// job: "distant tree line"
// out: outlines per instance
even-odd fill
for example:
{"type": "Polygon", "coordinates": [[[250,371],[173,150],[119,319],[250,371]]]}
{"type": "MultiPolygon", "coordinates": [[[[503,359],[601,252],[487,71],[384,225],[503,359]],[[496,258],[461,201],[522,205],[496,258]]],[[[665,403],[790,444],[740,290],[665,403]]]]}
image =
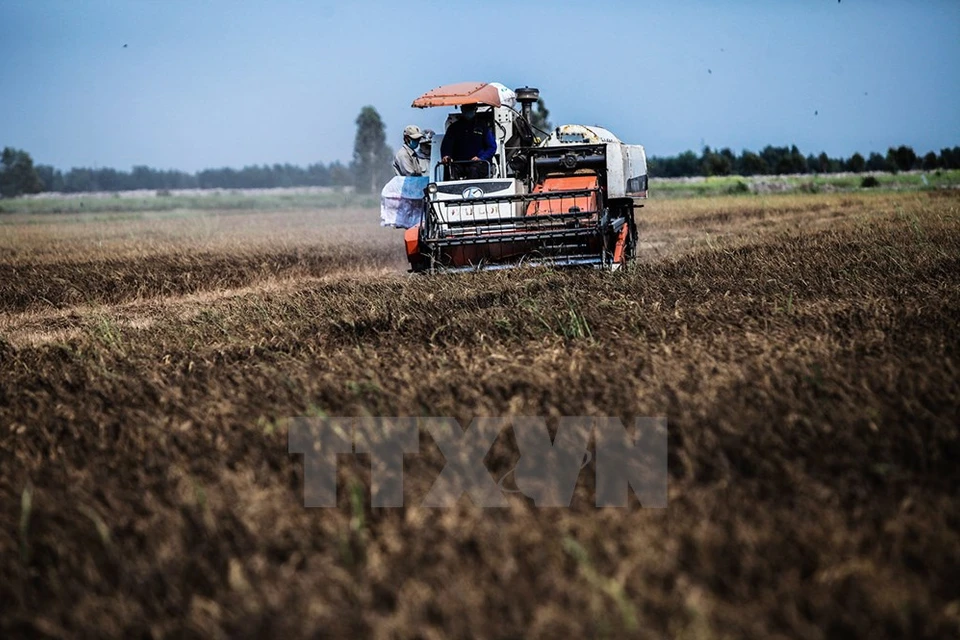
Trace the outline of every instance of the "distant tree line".
{"type": "Polygon", "coordinates": [[[349,168],[337,162],[327,165],[319,163],[309,165],[305,168],[290,164],[254,165],[237,169],[229,168],[207,169],[193,173],[174,170],[162,170],[144,166],[134,166],[131,171],[123,171],[110,168],[74,168],[64,172],[47,165],[36,165],[36,173],[43,186],[42,191],[73,193],[98,191],[155,190],[214,188],[234,189],[314,186],[344,186],[353,184],[352,174],[349,168]]]}
{"type": "Polygon", "coordinates": [[[866,157],[856,152],[848,158],[831,158],[825,152],[818,155],[803,155],[795,145],[788,147],[767,146],[758,153],[747,150],[737,154],[726,148],[714,150],[707,146],[698,154],[692,151],[687,151],[675,156],[653,156],[648,159],[648,170],[650,175],[656,177],[668,177],[791,174],[826,173],[877,171],[892,172],[915,170],[960,169],[960,147],[942,149],[939,154],[932,151],[920,157],[910,146],[901,146],[889,149],[885,156],[875,152],[866,157]]]}

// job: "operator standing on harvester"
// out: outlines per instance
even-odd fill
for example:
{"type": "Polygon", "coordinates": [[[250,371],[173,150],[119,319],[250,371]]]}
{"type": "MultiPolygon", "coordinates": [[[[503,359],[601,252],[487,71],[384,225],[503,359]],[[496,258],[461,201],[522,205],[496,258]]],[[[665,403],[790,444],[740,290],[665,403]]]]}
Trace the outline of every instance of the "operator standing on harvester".
{"type": "Polygon", "coordinates": [[[477,119],[477,104],[463,104],[461,108],[462,117],[450,125],[446,132],[441,145],[442,162],[452,167],[452,179],[480,179],[489,178],[489,162],[497,152],[497,144],[493,131],[489,125],[477,119]]]}
{"type": "Polygon", "coordinates": [[[403,146],[399,149],[395,155],[393,163],[393,168],[397,176],[420,176],[425,174],[423,167],[416,153],[416,151],[424,134],[419,127],[415,125],[408,125],[403,131],[403,146]]]}

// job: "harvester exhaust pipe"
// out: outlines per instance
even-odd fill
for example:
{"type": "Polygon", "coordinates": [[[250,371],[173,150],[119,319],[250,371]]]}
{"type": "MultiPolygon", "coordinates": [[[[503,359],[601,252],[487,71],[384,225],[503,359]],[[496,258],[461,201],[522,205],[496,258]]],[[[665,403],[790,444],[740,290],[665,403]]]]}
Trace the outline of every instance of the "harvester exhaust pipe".
{"type": "Polygon", "coordinates": [[[522,115],[527,122],[531,122],[532,112],[532,105],[538,101],[540,94],[538,88],[523,87],[515,90],[516,98],[521,104],[522,115]]]}

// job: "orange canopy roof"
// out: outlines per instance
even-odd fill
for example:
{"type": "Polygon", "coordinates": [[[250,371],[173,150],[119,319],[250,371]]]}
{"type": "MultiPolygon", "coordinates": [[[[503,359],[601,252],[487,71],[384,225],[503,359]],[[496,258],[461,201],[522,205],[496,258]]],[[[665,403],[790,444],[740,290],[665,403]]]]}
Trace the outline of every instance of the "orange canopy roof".
{"type": "Polygon", "coordinates": [[[413,101],[412,106],[420,108],[443,106],[451,106],[480,103],[495,107],[501,106],[500,96],[497,88],[487,83],[471,82],[464,82],[439,87],[427,92],[413,101]]]}

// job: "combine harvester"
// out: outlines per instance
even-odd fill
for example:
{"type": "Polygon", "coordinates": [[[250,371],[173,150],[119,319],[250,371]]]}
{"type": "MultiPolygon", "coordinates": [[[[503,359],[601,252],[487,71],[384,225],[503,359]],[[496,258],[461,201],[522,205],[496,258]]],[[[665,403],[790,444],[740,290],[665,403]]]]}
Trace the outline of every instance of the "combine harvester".
{"type": "MultiPolygon", "coordinates": [[[[616,270],[635,256],[638,238],[634,214],[647,194],[647,168],[643,146],[624,144],[608,130],[596,126],[560,125],[540,143],[530,124],[532,104],[540,98],[538,89],[524,88],[513,91],[498,83],[463,83],[436,88],[415,99],[412,106],[422,108],[478,104],[477,119],[493,129],[497,150],[482,179],[454,179],[457,163],[441,163],[442,136],[435,137],[419,223],[405,231],[406,252],[413,272],[494,269],[523,265],[582,266],[616,270]]],[[[447,116],[445,130],[462,115],[455,111],[447,116]]]]}

